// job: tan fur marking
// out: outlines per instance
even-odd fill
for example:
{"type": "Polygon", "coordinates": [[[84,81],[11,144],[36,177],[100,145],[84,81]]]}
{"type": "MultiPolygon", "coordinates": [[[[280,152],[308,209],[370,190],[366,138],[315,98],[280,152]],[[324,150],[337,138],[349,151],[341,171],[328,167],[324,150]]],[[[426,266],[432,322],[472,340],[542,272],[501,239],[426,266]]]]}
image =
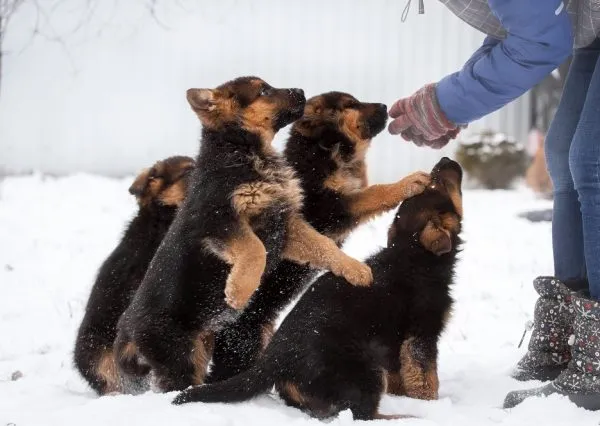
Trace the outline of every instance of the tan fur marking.
{"type": "Polygon", "coordinates": [[[261,139],[264,144],[270,144],[274,138],[275,132],[273,128],[273,119],[277,110],[277,106],[273,101],[266,98],[260,98],[249,105],[242,113],[241,120],[243,128],[253,133],[260,135],[261,139]]]}
{"type": "Polygon", "coordinates": [[[394,373],[388,372],[386,375],[386,393],[400,396],[404,396],[404,390],[401,373],[400,371],[394,373]]]}
{"type": "Polygon", "coordinates": [[[429,251],[437,255],[447,253],[451,248],[451,237],[449,231],[439,226],[435,225],[433,221],[429,221],[425,227],[421,232],[419,239],[422,245],[429,251]]]}
{"type": "Polygon", "coordinates": [[[113,350],[106,350],[101,356],[97,364],[96,374],[104,380],[106,384],[102,393],[107,394],[113,392],[121,392],[121,385],[117,367],[114,356],[113,350]]]}
{"type": "Polygon", "coordinates": [[[267,166],[264,160],[256,156],[253,160],[253,167],[263,180],[239,185],[233,192],[231,197],[234,210],[242,217],[251,218],[261,213],[267,208],[272,206],[276,203],[281,203],[285,204],[286,208],[296,211],[301,209],[303,198],[301,187],[292,168],[284,164],[279,167],[267,166]]]}
{"type": "Polygon", "coordinates": [[[258,181],[257,182],[247,183],[239,185],[233,192],[231,197],[234,210],[242,217],[249,219],[260,214],[266,209],[274,205],[276,202],[284,199],[285,188],[283,184],[258,181]]]}
{"type": "Polygon", "coordinates": [[[447,192],[449,192],[449,196],[456,210],[456,211],[461,218],[463,217],[463,209],[462,196],[459,191],[457,187],[453,188],[452,188],[447,192]]]}
{"type": "Polygon", "coordinates": [[[193,169],[195,166],[195,161],[191,160],[187,161],[184,161],[180,163],[179,168],[182,170],[186,170],[193,169]]]}
{"type": "Polygon", "coordinates": [[[187,181],[184,174],[194,167],[195,163],[190,157],[175,156],[156,162],[153,167],[144,169],[135,179],[129,190],[129,191],[135,195],[140,207],[147,207],[155,200],[165,205],[179,206],[185,197],[185,193],[187,188],[187,181]],[[174,182],[168,186],[165,187],[166,181],[174,182]]]}
{"type": "Polygon", "coordinates": [[[288,222],[286,245],[284,250],[283,257],[299,264],[309,264],[313,267],[329,270],[338,276],[342,276],[353,285],[365,286],[372,284],[372,274],[369,267],[343,253],[332,240],[319,233],[300,216],[295,214],[288,222]]]}
{"type": "Polygon", "coordinates": [[[445,213],[440,216],[442,227],[447,230],[454,234],[459,233],[461,227],[460,220],[457,216],[451,213],[445,213]]]}
{"type": "Polygon", "coordinates": [[[400,353],[401,365],[400,373],[404,395],[413,398],[425,400],[434,400],[438,399],[439,383],[437,372],[437,364],[434,360],[431,365],[424,368],[418,361],[414,359],[411,348],[414,338],[409,338],[402,344],[400,353]]]}
{"type": "Polygon", "coordinates": [[[225,245],[223,256],[232,267],[226,282],[225,291],[225,296],[227,304],[235,309],[242,309],[247,303],[253,293],[260,284],[263,272],[266,266],[266,250],[262,242],[254,233],[248,223],[242,222],[239,230],[232,239],[228,241],[225,245]]]}
{"type": "Polygon", "coordinates": [[[309,137],[313,136],[314,128],[315,127],[311,126],[311,121],[304,116],[305,117],[295,122],[292,127],[294,131],[298,132],[301,136],[309,137]]]}
{"type": "Polygon", "coordinates": [[[340,126],[340,130],[352,141],[357,145],[364,143],[364,139],[362,137],[362,131],[361,129],[363,125],[361,113],[355,109],[344,109],[340,116],[341,121],[340,126]]]}
{"type": "Polygon", "coordinates": [[[303,114],[303,118],[307,120],[304,121],[309,121],[316,120],[324,118],[330,118],[334,116],[331,114],[324,114],[323,100],[322,96],[316,96],[311,98],[306,102],[303,114]]]}
{"type": "Polygon", "coordinates": [[[297,386],[290,382],[286,382],[279,384],[278,389],[280,392],[285,393],[288,398],[294,402],[299,406],[304,406],[306,403],[306,399],[299,390],[297,386]]]}
{"type": "Polygon", "coordinates": [[[389,184],[373,185],[350,197],[350,211],[352,215],[358,219],[359,223],[367,221],[377,215],[394,208],[401,202],[424,191],[430,180],[429,174],[418,172],[410,175],[394,184],[389,184]]]}
{"type": "Polygon", "coordinates": [[[344,161],[339,151],[339,147],[332,152],[331,158],[337,164],[338,168],[335,172],[326,179],[324,183],[325,187],[344,195],[354,194],[368,185],[367,174],[365,159],[367,150],[369,146],[369,141],[361,140],[353,141],[355,144],[355,150],[353,158],[349,161],[344,161]]]}
{"type": "Polygon", "coordinates": [[[365,167],[363,163],[355,167],[342,167],[337,170],[324,181],[324,187],[344,195],[348,195],[355,194],[366,186],[365,167]]]}
{"type": "Polygon", "coordinates": [[[208,364],[212,356],[214,345],[214,333],[207,331],[202,331],[195,337],[193,344],[193,348],[190,354],[190,359],[194,366],[194,385],[199,385],[203,383],[206,375],[208,364]]]}
{"type": "Polygon", "coordinates": [[[137,356],[138,354],[138,349],[136,344],[132,342],[128,342],[119,353],[118,356],[122,359],[131,359],[137,356]]]}
{"type": "Polygon", "coordinates": [[[275,327],[274,323],[270,323],[262,326],[261,341],[263,351],[269,344],[275,332],[275,327]]]}
{"type": "Polygon", "coordinates": [[[175,206],[179,207],[185,198],[186,192],[186,187],[185,183],[181,180],[180,180],[170,186],[159,194],[158,198],[161,204],[169,206],[175,206]]]}
{"type": "MultiPolygon", "coordinates": [[[[299,181],[296,176],[294,169],[283,162],[275,166],[268,164],[257,155],[253,160],[253,166],[255,171],[263,178],[265,182],[271,186],[271,191],[274,201],[278,201],[285,200],[286,207],[294,211],[298,211],[302,208],[303,198],[303,192],[299,181]]],[[[269,155],[279,156],[270,145],[263,149],[269,155]]]]}
{"type": "Polygon", "coordinates": [[[218,89],[211,90],[207,89],[189,89],[187,93],[187,98],[190,105],[203,125],[208,128],[217,129],[223,126],[223,124],[235,121],[236,113],[239,109],[237,102],[223,91],[218,89]],[[210,91],[210,96],[200,93],[208,93],[204,91],[210,91]],[[208,98],[202,102],[201,97],[208,98]]]}

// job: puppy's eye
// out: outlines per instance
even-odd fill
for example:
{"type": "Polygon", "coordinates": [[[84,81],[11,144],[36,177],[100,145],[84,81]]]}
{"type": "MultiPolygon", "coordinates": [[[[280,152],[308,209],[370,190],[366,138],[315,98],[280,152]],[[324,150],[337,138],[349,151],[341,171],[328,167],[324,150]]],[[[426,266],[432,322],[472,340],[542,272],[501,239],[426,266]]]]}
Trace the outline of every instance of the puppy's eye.
{"type": "Polygon", "coordinates": [[[272,93],[272,89],[268,87],[264,87],[261,89],[260,96],[268,96],[272,93]]]}

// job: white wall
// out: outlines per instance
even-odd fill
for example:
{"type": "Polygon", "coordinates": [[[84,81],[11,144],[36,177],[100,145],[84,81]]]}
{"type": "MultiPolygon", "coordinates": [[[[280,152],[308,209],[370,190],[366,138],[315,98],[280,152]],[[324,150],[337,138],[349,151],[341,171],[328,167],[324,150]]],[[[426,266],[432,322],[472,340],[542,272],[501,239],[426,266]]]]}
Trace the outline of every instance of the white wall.
{"type": "MultiPolygon", "coordinates": [[[[34,170],[59,174],[80,171],[117,175],[131,173],[163,157],[177,153],[193,155],[197,150],[198,122],[187,106],[184,94],[188,87],[213,86],[238,75],[255,74],[280,87],[300,86],[310,95],[329,90],[347,91],[364,100],[390,103],[425,84],[458,69],[482,40],[482,36],[462,23],[436,2],[427,1],[425,16],[416,15],[416,0],[406,23],[399,22],[406,0],[253,0],[201,0],[185,2],[186,10],[173,5],[158,13],[169,29],[164,29],[149,18],[137,0],[125,2],[101,2],[88,27],[66,38],[66,46],[39,37],[25,49],[33,20],[33,11],[25,6],[11,24],[6,42],[11,54],[5,58],[5,73],[0,101],[0,170],[19,172],[34,170]]],[[[442,153],[413,146],[386,133],[375,140],[370,156],[371,176],[375,181],[392,180],[414,169],[430,167],[442,153]]],[[[529,126],[526,100],[488,118],[485,125],[522,137],[529,126]]],[[[77,23],[83,0],[67,0],[69,7],[58,8],[52,21],[58,32],[77,23]]],[[[287,130],[277,137],[279,146],[287,130]]]]}

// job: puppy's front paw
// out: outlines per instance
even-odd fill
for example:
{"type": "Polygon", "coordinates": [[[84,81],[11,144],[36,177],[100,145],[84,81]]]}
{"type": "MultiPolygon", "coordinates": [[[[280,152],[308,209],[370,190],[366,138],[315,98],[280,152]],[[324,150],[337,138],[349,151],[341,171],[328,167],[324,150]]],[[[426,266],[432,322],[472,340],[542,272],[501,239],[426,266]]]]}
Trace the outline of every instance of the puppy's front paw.
{"type": "Polygon", "coordinates": [[[247,304],[249,300],[259,283],[249,282],[244,282],[244,280],[229,281],[229,279],[225,289],[225,301],[227,305],[236,310],[242,310],[247,304]]]}
{"type": "Polygon", "coordinates": [[[431,182],[431,176],[427,173],[419,171],[411,174],[407,176],[398,182],[398,184],[402,190],[403,194],[405,198],[410,198],[414,196],[422,193],[425,189],[431,182]]]}
{"type": "Polygon", "coordinates": [[[370,267],[363,263],[355,259],[348,257],[342,265],[337,275],[344,277],[350,284],[357,286],[370,286],[373,281],[373,275],[370,267]]]}

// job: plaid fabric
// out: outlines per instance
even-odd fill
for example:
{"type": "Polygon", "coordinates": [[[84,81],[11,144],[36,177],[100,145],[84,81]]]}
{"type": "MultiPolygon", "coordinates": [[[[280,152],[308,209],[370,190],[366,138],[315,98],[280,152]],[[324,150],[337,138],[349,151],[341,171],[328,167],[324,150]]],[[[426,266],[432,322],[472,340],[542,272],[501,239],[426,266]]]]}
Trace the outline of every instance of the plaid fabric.
{"type": "MultiPolygon", "coordinates": [[[[490,9],[487,0],[439,0],[458,17],[473,27],[493,37],[501,39],[505,38],[507,33],[499,21],[490,9]]],[[[584,47],[590,44],[600,32],[600,0],[564,0],[568,11],[572,21],[575,35],[575,48],[584,47]]]]}
{"type": "Polygon", "coordinates": [[[575,47],[584,47],[590,44],[600,33],[600,0],[569,0],[567,8],[574,26],[576,36],[575,47]]]}

